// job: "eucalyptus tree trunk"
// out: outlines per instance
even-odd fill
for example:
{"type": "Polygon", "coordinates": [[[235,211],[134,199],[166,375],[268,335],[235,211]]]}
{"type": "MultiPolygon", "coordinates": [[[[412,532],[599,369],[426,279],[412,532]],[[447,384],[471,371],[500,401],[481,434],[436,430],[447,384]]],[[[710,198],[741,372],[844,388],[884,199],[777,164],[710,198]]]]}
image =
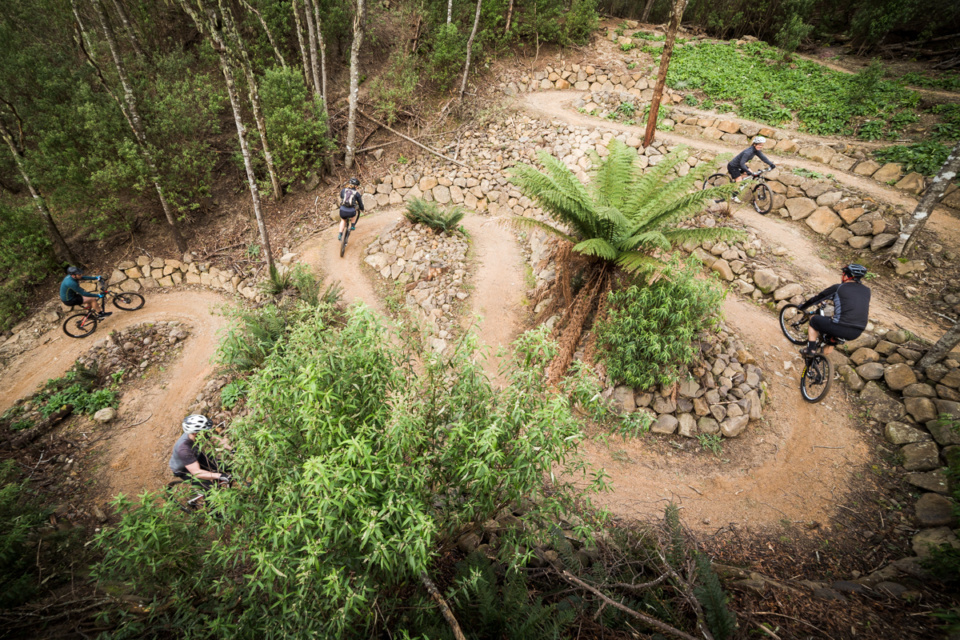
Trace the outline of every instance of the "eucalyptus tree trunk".
{"type": "Polygon", "coordinates": [[[459,94],[459,100],[462,100],[466,89],[468,77],[470,69],[472,51],[472,47],[478,28],[479,21],[481,13],[482,0],[477,0],[477,4],[473,26],[472,30],[467,43],[465,67],[459,94]]]}
{"type": "Polygon", "coordinates": [[[319,0],[307,0],[312,4],[318,44],[319,52],[321,84],[321,95],[325,117],[329,123],[329,115],[327,101],[327,73],[325,61],[325,42],[323,38],[322,25],[319,9],[319,0]]]}
{"type": "Polygon", "coordinates": [[[78,29],[80,33],[81,42],[80,43],[91,55],[94,50],[90,40],[88,30],[85,25],[79,11],[76,0],[70,0],[72,11],[74,15],[78,29]]]}
{"type": "Polygon", "coordinates": [[[301,0],[291,0],[291,8],[294,16],[296,33],[301,55],[305,84],[310,91],[313,92],[313,85],[311,68],[309,55],[306,48],[303,37],[303,29],[298,9],[296,8],[301,0]]]}
{"type": "Polygon", "coordinates": [[[640,21],[646,23],[648,20],[655,0],[646,0],[644,8],[640,21]]]}
{"type": "Polygon", "coordinates": [[[352,169],[355,155],[356,125],[359,77],[359,51],[363,41],[366,13],[366,7],[365,0],[356,0],[356,8],[353,27],[353,38],[350,51],[350,87],[345,159],[344,163],[347,170],[352,169]]]}
{"type": "Polygon", "coordinates": [[[952,150],[938,173],[932,180],[925,193],[908,222],[903,226],[895,243],[890,250],[890,256],[899,257],[904,254],[909,254],[920,232],[933,212],[935,207],[944,197],[947,189],[960,173],[960,141],[952,150]]]}
{"type": "Polygon", "coordinates": [[[45,225],[48,237],[53,247],[54,253],[61,262],[69,263],[74,265],[78,263],[77,259],[61,235],[46,204],[44,199],[34,185],[26,170],[22,153],[15,143],[12,135],[4,122],[0,118],[0,134],[9,147],[18,170],[24,182],[45,225]]]}
{"type": "Polygon", "coordinates": [[[314,88],[314,94],[319,97],[323,98],[322,87],[319,76],[319,68],[317,50],[316,25],[315,24],[312,10],[313,4],[311,0],[303,0],[308,32],[311,76],[314,88]]]}
{"type": "Polygon", "coordinates": [[[447,13],[446,24],[450,24],[452,20],[452,10],[453,0],[448,0],[447,9],[447,13]]]}
{"type": "Polygon", "coordinates": [[[514,0],[509,0],[506,18],[505,22],[504,35],[508,34],[510,29],[512,17],[514,9],[514,0]]]}
{"type": "Polygon", "coordinates": [[[146,137],[142,121],[139,114],[137,101],[130,83],[111,27],[99,0],[90,0],[103,30],[119,77],[124,94],[124,114],[134,134],[139,150],[148,170],[150,180],[154,185],[170,230],[178,249],[182,253],[187,250],[187,246],[183,238],[175,215],[166,197],[152,151],[146,137]]]}
{"type": "Polygon", "coordinates": [[[287,65],[277,45],[272,33],[269,28],[261,13],[248,2],[245,0],[241,0],[241,4],[258,18],[262,26],[275,55],[282,68],[286,69],[287,65]]]}
{"type": "Polygon", "coordinates": [[[233,113],[253,206],[255,216],[269,273],[273,275],[275,268],[268,232],[263,216],[260,197],[249,148],[246,137],[246,129],[241,116],[240,103],[237,93],[229,52],[226,46],[222,31],[222,22],[213,8],[207,4],[206,0],[195,0],[202,14],[198,14],[191,5],[191,0],[179,0],[182,7],[193,20],[200,31],[209,33],[214,48],[218,54],[222,72],[224,76],[233,113]]]}
{"type": "Polygon", "coordinates": [[[116,12],[122,24],[133,49],[138,58],[142,61],[145,60],[145,54],[130,20],[121,0],[112,0],[116,12]]]}
{"type": "Polygon", "coordinates": [[[644,147],[649,146],[653,140],[656,126],[657,117],[668,68],[682,16],[687,4],[688,0],[673,0],[669,26],[661,57],[661,61],[653,96],[651,101],[650,112],[643,142],[644,147]]]}
{"type": "Polygon", "coordinates": [[[223,26],[236,47],[236,52],[234,56],[245,74],[247,82],[248,94],[257,128],[261,139],[264,156],[273,191],[273,198],[276,202],[282,198],[282,191],[267,137],[266,127],[258,89],[258,83],[244,43],[233,19],[230,9],[225,5],[223,0],[219,0],[220,11],[223,19],[223,26]]]}
{"type": "Polygon", "coordinates": [[[957,322],[948,330],[945,333],[921,359],[917,364],[917,368],[924,369],[940,361],[954,348],[960,343],[960,322],[957,322]]]}

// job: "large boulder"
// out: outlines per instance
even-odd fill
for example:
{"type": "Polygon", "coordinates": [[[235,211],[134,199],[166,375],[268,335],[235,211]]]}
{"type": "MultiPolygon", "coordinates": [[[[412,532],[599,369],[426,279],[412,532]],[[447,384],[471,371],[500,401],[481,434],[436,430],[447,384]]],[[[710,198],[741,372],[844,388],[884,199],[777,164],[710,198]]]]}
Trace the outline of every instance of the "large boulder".
{"type": "Polygon", "coordinates": [[[706,434],[715,434],[720,432],[720,425],[713,417],[705,416],[700,418],[697,422],[698,432],[706,434]]]}
{"type": "MultiPolygon", "coordinates": [[[[848,365],[842,365],[836,369],[838,373],[848,387],[852,390],[858,392],[864,387],[864,381],[858,373],[858,371],[848,365]]],[[[866,367],[871,365],[862,365],[866,367]]]]}
{"type": "Polygon", "coordinates": [[[900,391],[917,382],[916,376],[913,370],[906,364],[895,364],[886,367],[884,371],[884,379],[888,387],[893,390],[900,391]]]}
{"type": "Polygon", "coordinates": [[[902,174],[902,168],[900,164],[896,163],[887,163],[881,167],[872,175],[873,179],[883,183],[888,183],[892,181],[899,181],[902,174]]]}
{"type": "Polygon", "coordinates": [[[949,482],[949,477],[944,467],[933,471],[925,472],[917,472],[905,474],[904,480],[914,486],[924,490],[946,495],[950,493],[949,482]]]}
{"type": "Polygon", "coordinates": [[[769,294],[777,288],[780,282],[779,276],[771,269],[758,269],[753,276],[754,284],[765,294],[769,294]]]}
{"type": "Polygon", "coordinates": [[[797,198],[789,198],[785,200],[785,205],[790,216],[793,220],[801,220],[812,214],[817,208],[816,202],[812,198],[799,197],[797,198]]]}
{"type": "Polygon", "coordinates": [[[739,436],[749,423],[749,415],[741,415],[739,416],[726,418],[720,425],[720,429],[723,435],[730,438],[739,436]]]}
{"type": "Polygon", "coordinates": [[[775,290],[773,296],[776,301],[785,300],[804,293],[803,287],[798,283],[789,283],[775,290]]]}
{"type": "Polygon", "coordinates": [[[668,414],[661,414],[652,425],[650,430],[655,433],[666,434],[668,435],[676,432],[679,425],[678,419],[672,415],[668,414]]]}
{"type": "Polygon", "coordinates": [[[936,493],[924,493],[917,502],[915,506],[916,517],[919,525],[924,528],[945,526],[954,527],[958,524],[955,512],[956,503],[944,496],[936,493]]]}
{"type": "Polygon", "coordinates": [[[734,274],[728,262],[723,259],[718,259],[709,267],[714,271],[718,273],[725,281],[732,281],[734,278],[734,274]]]}
{"type": "Polygon", "coordinates": [[[897,236],[894,234],[882,233],[877,235],[876,235],[870,243],[871,251],[875,252],[892,245],[896,240],[897,236]]]}
{"type": "Polygon", "coordinates": [[[905,397],[904,402],[906,410],[913,418],[917,422],[922,424],[933,420],[937,417],[936,408],[933,402],[929,398],[921,397],[905,397]]]}
{"type": "Polygon", "coordinates": [[[890,422],[885,425],[885,436],[888,442],[898,445],[902,445],[931,440],[931,435],[924,431],[915,428],[901,422],[890,422]]]}
{"type": "Polygon", "coordinates": [[[960,432],[953,428],[949,421],[942,421],[938,419],[932,419],[924,423],[927,429],[938,443],[943,446],[956,445],[960,445],[960,432]]]}
{"type": "Polygon", "coordinates": [[[955,549],[960,549],[960,541],[954,533],[947,526],[922,530],[912,538],[912,547],[915,554],[921,558],[926,558],[930,556],[933,551],[939,549],[941,546],[946,545],[955,549]]]}
{"type": "Polygon", "coordinates": [[[631,413],[636,409],[634,390],[630,387],[621,385],[614,388],[612,398],[614,409],[620,414],[631,413]]]}
{"type": "Polygon", "coordinates": [[[866,363],[878,363],[880,359],[880,356],[874,349],[863,347],[858,349],[850,355],[850,359],[857,367],[866,363]]]}
{"type": "Polygon", "coordinates": [[[937,444],[931,441],[926,441],[903,445],[900,450],[903,458],[903,468],[907,471],[930,471],[940,467],[939,450],[937,444]]]}
{"type": "Polygon", "coordinates": [[[861,377],[867,380],[878,380],[884,377],[884,366],[878,362],[867,362],[856,367],[856,373],[861,377]]]}
{"type": "Polygon", "coordinates": [[[842,220],[829,207],[818,207],[810,216],[806,218],[806,224],[813,230],[822,235],[828,235],[838,228],[842,226],[842,220]]]}
{"type": "Polygon", "coordinates": [[[875,382],[871,381],[866,384],[860,395],[861,400],[865,405],[870,413],[870,417],[884,423],[897,421],[904,416],[906,411],[904,405],[900,402],[891,397],[875,382]]]}
{"type": "Polygon", "coordinates": [[[697,436],[698,432],[696,419],[689,413],[682,413],[677,416],[678,420],[678,428],[677,433],[682,436],[690,438],[693,438],[697,436]]]}

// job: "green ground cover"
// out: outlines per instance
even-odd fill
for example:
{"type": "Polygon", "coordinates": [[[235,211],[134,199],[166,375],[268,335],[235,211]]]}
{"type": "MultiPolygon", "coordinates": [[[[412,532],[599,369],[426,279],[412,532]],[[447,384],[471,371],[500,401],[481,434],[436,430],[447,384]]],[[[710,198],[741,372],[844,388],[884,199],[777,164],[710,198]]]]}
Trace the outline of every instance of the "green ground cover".
{"type": "Polygon", "coordinates": [[[704,43],[680,47],[674,51],[666,83],[674,89],[702,90],[712,102],[717,100],[733,102],[740,116],[775,126],[794,121],[801,130],[817,135],[853,135],[866,139],[884,139],[893,137],[907,125],[918,121],[919,94],[904,88],[901,82],[883,80],[883,67],[878,63],[853,76],[831,70],[814,62],[799,60],[785,64],[782,51],[763,43],[749,43],[738,46],[734,43],[704,43]]]}

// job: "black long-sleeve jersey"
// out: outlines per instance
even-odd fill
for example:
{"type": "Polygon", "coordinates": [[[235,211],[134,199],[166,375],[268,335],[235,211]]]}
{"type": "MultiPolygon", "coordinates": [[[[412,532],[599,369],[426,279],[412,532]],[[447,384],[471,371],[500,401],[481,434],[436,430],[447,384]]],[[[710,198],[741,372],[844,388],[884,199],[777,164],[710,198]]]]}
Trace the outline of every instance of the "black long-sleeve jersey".
{"type": "Polygon", "coordinates": [[[868,321],[871,290],[861,283],[850,281],[831,286],[805,302],[800,308],[805,309],[832,296],[834,305],[834,314],[832,322],[843,326],[855,328],[862,330],[866,328],[868,321]]]}

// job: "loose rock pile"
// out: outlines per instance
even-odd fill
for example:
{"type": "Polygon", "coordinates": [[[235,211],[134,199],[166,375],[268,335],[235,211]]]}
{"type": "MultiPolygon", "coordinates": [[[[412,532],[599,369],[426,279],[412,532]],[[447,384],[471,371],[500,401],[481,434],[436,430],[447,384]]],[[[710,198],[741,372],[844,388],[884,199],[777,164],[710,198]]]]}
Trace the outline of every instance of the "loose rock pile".
{"type": "Polygon", "coordinates": [[[436,352],[443,352],[457,325],[455,312],[457,305],[468,297],[466,290],[468,240],[458,233],[439,233],[422,224],[412,225],[405,220],[384,232],[367,248],[364,262],[377,271],[382,278],[404,286],[406,303],[409,308],[417,309],[432,326],[431,333],[435,334],[429,343],[436,352]]]}
{"type": "Polygon", "coordinates": [[[163,364],[178,356],[184,341],[190,334],[190,327],[177,320],[167,322],[145,323],[130,326],[96,342],[92,348],[76,361],[87,367],[97,366],[101,376],[106,376],[124,369],[127,375],[145,372],[152,365],[163,364]]]}

